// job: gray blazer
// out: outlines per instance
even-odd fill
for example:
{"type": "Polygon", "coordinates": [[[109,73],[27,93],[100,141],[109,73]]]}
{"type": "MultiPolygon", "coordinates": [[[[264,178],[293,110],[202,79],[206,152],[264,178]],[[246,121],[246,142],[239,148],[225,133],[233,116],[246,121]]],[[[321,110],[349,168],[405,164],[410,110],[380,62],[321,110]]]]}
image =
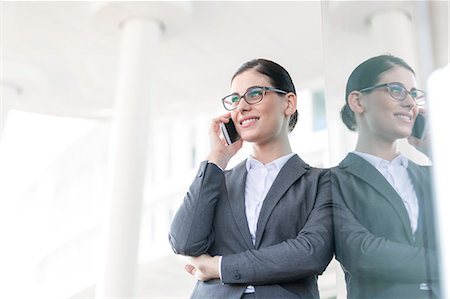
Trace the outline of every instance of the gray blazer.
{"type": "Polygon", "coordinates": [[[169,241],[175,253],[190,256],[198,256],[205,253],[223,256],[221,270],[222,280],[198,281],[191,298],[240,298],[248,285],[254,285],[256,298],[319,298],[317,283],[317,275],[322,273],[332,258],[333,248],[332,211],[330,193],[330,181],[329,170],[311,168],[295,154],[281,169],[265,199],[258,220],[255,245],[253,245],[248,227],[245,211],[245,184],[247,172],[244,161],[232,169],[224,172],[214,164],[203,162],[180,208],[174,217],[169,234],[169,241]]]}
{"type": "Polygon", "coordinates": [[[439,298],[438,275],[433,217],[429,167],[420,166],[409,160],[408,165],[408,172],[414,184],[419,203],[419,224],[415,235],[412,234],[409,218],[401,198],[395,190],[371,164],[357,155],[350,153],[336,168],[331,169],[332,192],[336,249],[336,257],[340,261],[346,276],[348,298],[362,299],[367,298],[439,298]]]}

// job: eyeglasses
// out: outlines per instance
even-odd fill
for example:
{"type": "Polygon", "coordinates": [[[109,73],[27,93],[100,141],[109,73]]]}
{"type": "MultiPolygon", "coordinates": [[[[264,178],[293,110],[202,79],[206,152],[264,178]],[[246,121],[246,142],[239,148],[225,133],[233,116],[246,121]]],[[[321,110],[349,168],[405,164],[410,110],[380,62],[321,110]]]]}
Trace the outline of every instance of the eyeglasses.
{"type": "Polygon", "coordinates": [[[239,103],[242,98],[250,105],[258,103],[262,100],[267,90],[268,91],[273,91],[278,93],[287,94],[288,92],[275,88],[270,87],[258,86],[249,87],[242,97],[238,93],[234,93],[223,98],[222,97],[222,102],[225,109],[229,111],[235,110],[238,107],[239,103]]]}
{"type": "Polygon", "coordinates": [[[424,91],[412,88],[409,92],[402,83],[394,82],[392,83],[388,83],[380,84],[370,87],[359,90],[359,92],[368,92],[378,88],[387,87],[387,89],[392,98],[396,100],[401,101],[405,100],[408,94],[410,95],[417,105],[424,105],[426,100],[426,94],[424,91]]]}

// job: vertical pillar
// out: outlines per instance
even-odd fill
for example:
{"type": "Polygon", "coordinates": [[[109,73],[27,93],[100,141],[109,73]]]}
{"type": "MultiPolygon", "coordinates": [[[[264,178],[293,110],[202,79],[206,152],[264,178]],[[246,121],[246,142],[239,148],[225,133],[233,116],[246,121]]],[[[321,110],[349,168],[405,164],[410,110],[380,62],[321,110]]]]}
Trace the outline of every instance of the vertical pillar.
{"type": "Polygon", "coordinates": [[[419,1],[418,3],[424,2],[429,6],[429,10],[428,19],[430,23],[430,30],[432,37],[432,47],[434,62],[434,67],[438,68],[442,68],[450,63],[449,49],[450,43],[450,30],[449,26],[450,4],[448,1],[419,1]]]}
{"type": "Polygon", "coordinates": [[[109,166],[109,211],[107,222],[105,262],[96,291],[96,298],[132,298],[136,273],[142,200],[143,193],[146,155],[147,148],[151,98],[150,89],[152,82],[150,75],[157,60],[157,53],[161,32],[161,25],[154,20],[143,17],[131,17],[120,24],[120,39],[119,62],[117,89],[112,125],[111,147],[109,166]]]}
{"type": "Polygon", "coordinates": [[[18,97],[21,93],[21,91],[19,87],[11,84],[9,84],[2,82],[0,86],[1,87],[0,102],[0,139],[1,141],[3,135],[3,131],[5,127],[7,118],[12,105],[14,99],[18,97]]]}
{"type": "Polygon", "coordinates": [[[450,165],[450,158],[448,154],[450,151],[450,146],[447,140],[448,132],[448,126],[443,125],[448,116],[448,111],[450,108],[450,103],[444,99],[450,98],[450,92],[448,88],[448,82],[450,82],[450,63],[448,65],[432,73],[428,81],[429,99],[430,126],[433,131],[433,135],[431,139],[431,147],[433,158],[433,170],[435,209],[435,220],[440,259],[439,264],[441,293],[439,298],[450,298],[450,257],[448,253],[450,252],[450,237],[446,229],[450,226],[450,219],[448,216],[450,212],[450,206],[448,199],[450,196],[450,191],[448,187],[448,165],[450,165]]]}
{"type": "Polygon", "coordinates": [[[413,26],[410,17],[407,12],[398,9],[394,10],[379,11],[372,15],[370,22],[370,27],[374,40],[374,46],[377,50],[378,53],[385,53],[387,52],[402,58],[415,68],[417,72],[417,57],[416,50],[418,46],[415,42],[413,26]]]}

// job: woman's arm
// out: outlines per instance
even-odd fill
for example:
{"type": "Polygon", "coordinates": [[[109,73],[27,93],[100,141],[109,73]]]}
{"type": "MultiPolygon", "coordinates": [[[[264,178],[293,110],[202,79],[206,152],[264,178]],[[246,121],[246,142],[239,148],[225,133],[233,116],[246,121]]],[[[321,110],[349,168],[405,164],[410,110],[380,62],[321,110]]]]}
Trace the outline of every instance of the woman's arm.
{"type": "MultiPolygon", "coordinates": [[[[437,279],[438,275],[435,250],[418,247],[393,241],[381,236],[375,236],[357,220],[355,216],[345,203],[344,196],[337,178],[332,174],[332,183],[333,215],[335,232],[336,248],[336,257],[342,264],[347,271],[354,275],[377,278],[399,282],[415,282],[419,283],[431,279],[437,279]]],[[[390,220],[380,218],[379,221],[388,221],[390,220]]]]}
{"type": "Polygon", "coordinates": [[[184,255],[197,256],[206,253],[214,238],[212,228],[215,207],[221,193],[225,187],[225,178],[222,170],[214,164],[203,161],[197,175],[190,187],[181,206],[175,215],[170,228],[169,237],[169,241],[175,253],[184,255]]]}
{"type": "MultiPolygon", "coordinates": [[[[304,226],[295,238],[286,240],[278,244],[263,248],[245,251],[237,254],[223,256],[221,263],[221,278],[223,283],[228,284],[235,283],[257,285],[279,283],[291,281],[322,273],[332,258],[333,252],[332,208],[331,204],[329,172],[324,172],[318,187],[318,191],[315,204],[304,226]]],[[[198,258],[191,259],[191,267],[187,265],[186,270],[201,280],[206,280],[218,278],[219,269],[218,257],[202,256],[198,258]]]]}
{"type": "Polygon", "coordinates": [[[230,115],[228,113],[212,120],[209,132],[211,150],[208,156],[208,160],[201,163],[199,170],[172,222],[169,234],[169,241],[175,253],[190,256],[197,256],[206,253],[214,239],[213,230],[214,213],[217,201],[225,190],[225,179],[223,171],[231,158],[242,146],[242,139],[228,146],[220,135],[220,130],[219,126],[221,122],[227,122],[230,115]]]}

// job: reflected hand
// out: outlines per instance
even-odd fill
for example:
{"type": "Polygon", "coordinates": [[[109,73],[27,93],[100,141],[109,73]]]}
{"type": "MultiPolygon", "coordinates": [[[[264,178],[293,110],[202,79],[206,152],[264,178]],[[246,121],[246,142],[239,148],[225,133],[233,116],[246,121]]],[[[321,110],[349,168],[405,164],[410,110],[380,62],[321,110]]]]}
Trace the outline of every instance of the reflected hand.
{"type": "Polygon", "coordinates": [[[207,281],[213,279],[220,279],[219,268],[219,256],[210,257],[212,256],[205,254],[198,257],[189,257],[190,264],[185,264],[185,270],[196,278],[201,281],[207,281]]]}
{"type": "Polygon", "coordinates": [[[213,119],[211,125],[209,133],[210,141],[210,152],[208,156],[208,161],[217,165],[223,169],[225,169],[229,161],[237,152],[241,148],[243,144],[243,140],[241,139],[228,146],[224,138],[221,134],[220,123],[227,123],[232,120],[230,119],[231,113],[227,113],[213,119]]]}
{"type": "Polygon", "coordinates": [[[416,148],[416,149],[424,154],[428,157],[429,157],[429,142],[430,134],[428,133],[426,133],[426,135],[423,139],[419,139],[413,136],[409,136],[407,139],[409,144],[410,144],[416,148]]]}

